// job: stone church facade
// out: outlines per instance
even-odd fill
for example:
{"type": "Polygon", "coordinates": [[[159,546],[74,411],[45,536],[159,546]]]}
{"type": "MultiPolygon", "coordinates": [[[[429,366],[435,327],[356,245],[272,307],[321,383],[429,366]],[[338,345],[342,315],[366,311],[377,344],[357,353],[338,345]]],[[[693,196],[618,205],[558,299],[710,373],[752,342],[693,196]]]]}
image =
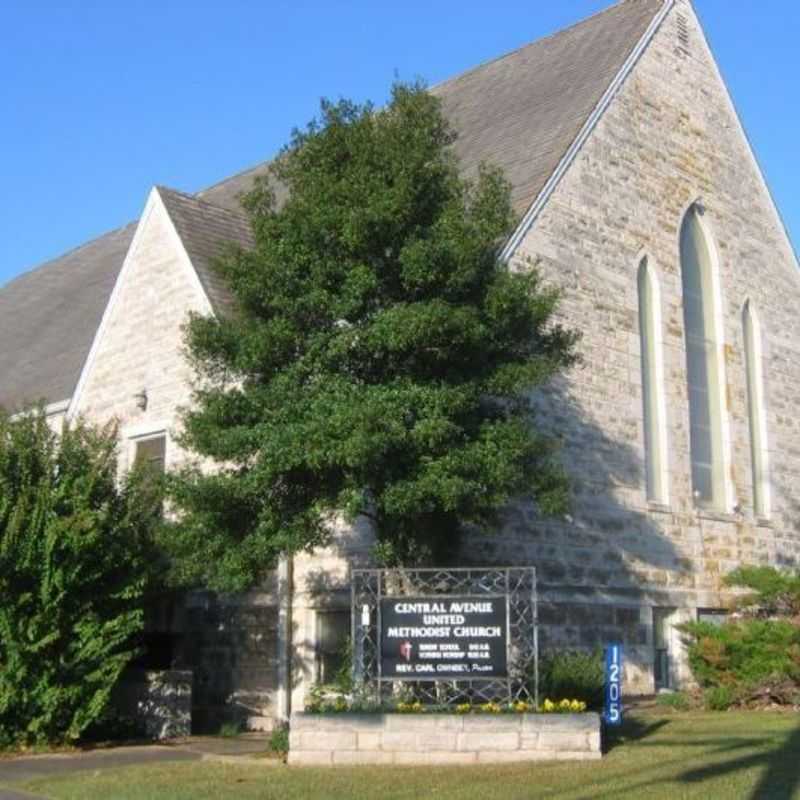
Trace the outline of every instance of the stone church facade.
{"type": "MultiPolygon", "coordinates": [[[[572,516],[563,520],[539,519],[524,502],[508,510],[502,531],[463,542],[464,564],[535,564],[540,577],[542,638],[545,646],[595,647],[613,639],[626,644],[628,690],[645,694],[688,681],[677,622],[723,613],[731,598],[720,579],[739,564],[797,565],[800,554],[800,508],[794,487],[800,476],[800,430],[791,409],[800,374],[797,310],[800,293],[798,261],[689,0],[625,0],[600,14],[433,88],[459,135],[455,146],[467,174],[485,159],[505,168],[522,221],[502,253],[511,269],[538,269],[547,282],[563,289],[560,318],[581,331],[581,364],[532,401],[533,413],[563,441],[563,459],[575,483],[572,516]]],[[[189,311],[223,315],[229,301],[211,266],[224,243],[250,244],[248,223],[236,200],[263,165],[194,195],[154,187],[139,221],[69,253],[0,288],[0,404],[15,412],[29,402],[45,401],[55,426],[66,417],[119,422],[122,468],[141,456],[174,468],[188,458],[175,443],[180,408],[189,402],[192,374],[182,354],[182,326],[189,311]]],[[[194,724],[199,731],[230,715],[260,729],[300,707],[311,683],[327,678],[348,623],[350,567],[370,563],[369,532],[342,526],[329,550],[285,558],[267,585],[245,596],[219,597],[197,591],[164,611],[153,627],[176,642],[170,658],[193,671],[194,724]]]]}

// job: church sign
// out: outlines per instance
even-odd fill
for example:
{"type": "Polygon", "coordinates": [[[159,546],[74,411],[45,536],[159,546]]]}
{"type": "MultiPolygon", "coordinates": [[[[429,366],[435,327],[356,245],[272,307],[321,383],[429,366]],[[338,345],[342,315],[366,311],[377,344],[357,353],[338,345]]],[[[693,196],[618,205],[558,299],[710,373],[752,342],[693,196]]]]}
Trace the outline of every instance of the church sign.
{"type": "Polygon", "coordinates": [[[380,599],[380,632],[381,678],[394,680],[465,680],[508,677],[508,609],[506,595],[486,595],[475,596],[395,597],[380,599]]]}

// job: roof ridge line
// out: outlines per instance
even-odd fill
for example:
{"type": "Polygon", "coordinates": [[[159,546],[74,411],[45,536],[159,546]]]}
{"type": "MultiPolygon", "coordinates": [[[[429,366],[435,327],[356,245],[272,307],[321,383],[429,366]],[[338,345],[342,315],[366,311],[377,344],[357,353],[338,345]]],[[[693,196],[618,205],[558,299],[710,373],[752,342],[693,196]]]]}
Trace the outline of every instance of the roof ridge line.
{"type": "Polygon", "coordinates": [[[19,280],[49,267],[52,263],[68,257],[85,248],[89,247],[102,239],[122,232],[129,228],[138,224],[138,220],[134,220],[127,223],[123,224],[99,234],[86,241],[72,247],[67,250],[49,258],[45,261],[38,264],[18,274],[5,283],[0,284],[0,290],[2,290],[19,280]]]}
{"type": "Polygon", "coordinates": [[[193,196],[203,199],[202,195],[228,182],[236,179],[256,170],[264,165],[272,163],[279,154],[276,154],[275,156],[259,162],[249,167],[247,167],[212,184],[196,192],[193,196]]]}
{"type": "Polygon", "coordinates": [[[243,221],[246,217],[244,210],[241,213],[234,210],[211,202],[195,194],[188,193],[162,184],[157,184],[153,187],[159,192],[164,191],[168,193],[176,195],[181,198],[203,205],[210,207],[216,211],[219,211],[243,221]]]}
{"type": "MultiPolygon", "coordinates": [[[[532,46],[556,37],[568,32],[610,12],[625,4],[633,2],[639,2],[639,0],[619,0],[609,6],[555,31],[521,45],[498,56],[489,59],[428,87],[428,91],[434,91],[448,84],[453,83],[493,63],[498,62],[532,46]]],[[[205,200],[204,194],[240,177],[244,176],[274,162],[280,155],[280,151],[272,157],[256,163],[207,186],[190,196],[205,200]]]]}
{"type": "Polygon", "coordinates": [[[465,70],[454,76],[450,77],[430,86],[430,91],[440,88],[448,84],[453,83],[469,75],[494,63],[501,61],[535,45],[564,34],[590,21],[609,13],[615,9],[630,2],[638,2],[638,0],[618,0],[614,4],[587,16],[569,25],[521,45],[498,56],[489,59],[465,70]]]}

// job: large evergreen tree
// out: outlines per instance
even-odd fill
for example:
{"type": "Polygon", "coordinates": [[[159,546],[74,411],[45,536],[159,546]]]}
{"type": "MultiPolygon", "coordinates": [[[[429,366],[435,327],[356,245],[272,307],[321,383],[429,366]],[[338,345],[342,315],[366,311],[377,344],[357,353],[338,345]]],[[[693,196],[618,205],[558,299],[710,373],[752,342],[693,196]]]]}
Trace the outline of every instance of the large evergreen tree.
{"type": "Polygon", "coordinates": [[[552,322],[557,293],[543,289],[534,271],[512,272],[498,261],[498,246],[513,228],[509,186],[497,170],[483,166],[473,182],[462,179],[451,146],[455,138],[435,98],[421,87],[399,84],[386,108],[323,102],[320,118],[294,136],[265,179],[245,200],[255,235],[255,249],[234,251],[218,266],[235,299],[235,311],[221,318],[192,317],[187,329],[188,350],[200,375],[192,409],[185,413],[184,446],[219,465],[214,472],[185,471],[174,484],[180,521],[168,536],[178,581],[237,591],[253,584],[279,555],[325,542],[333,514],[364,515],[374,524],[380,558],[389,563],[445,559],[464,526],[492,527],[497,510],[515,496],[532,496],[543,514],[565,511],[568,487],[550,439],[535,430],[527,394],[573,361],[575,334],[552,322]]]}

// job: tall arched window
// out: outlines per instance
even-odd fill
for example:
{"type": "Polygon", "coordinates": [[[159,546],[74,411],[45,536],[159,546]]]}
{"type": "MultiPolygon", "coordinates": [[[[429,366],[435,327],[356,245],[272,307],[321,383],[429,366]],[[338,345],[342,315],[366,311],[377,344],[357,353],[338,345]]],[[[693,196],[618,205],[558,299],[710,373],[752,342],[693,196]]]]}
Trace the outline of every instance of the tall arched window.
{"type": "Polygon", "coordinates": [[[666,433],[660,307],[660,296],[657,278],[647,258],[643,258],[639,266],[637,283],[638,289],[641,354],[642,387],[647,500],[664,504],[668,503],[666,433]]]}
{"type": "Polygon", "coordinates": [[[723,402],[714,278],[711,247],[699,218],[701,209],[694,204],[685,215],[680,234],[680,248],[689,407],[692,487],[696,505],[723,510],[726,502],[723,442],[723,402]]]}
{"type": "Polygon", "coordinates": [[[748,411],[751,451],[754,512],[758,517],[768,518],[770,511],[767,438],[762,369],[761,331],[758,316],[749,299],[743,307],[743,328],[745,351],[745,360],[748,394],[748,411]]]}

